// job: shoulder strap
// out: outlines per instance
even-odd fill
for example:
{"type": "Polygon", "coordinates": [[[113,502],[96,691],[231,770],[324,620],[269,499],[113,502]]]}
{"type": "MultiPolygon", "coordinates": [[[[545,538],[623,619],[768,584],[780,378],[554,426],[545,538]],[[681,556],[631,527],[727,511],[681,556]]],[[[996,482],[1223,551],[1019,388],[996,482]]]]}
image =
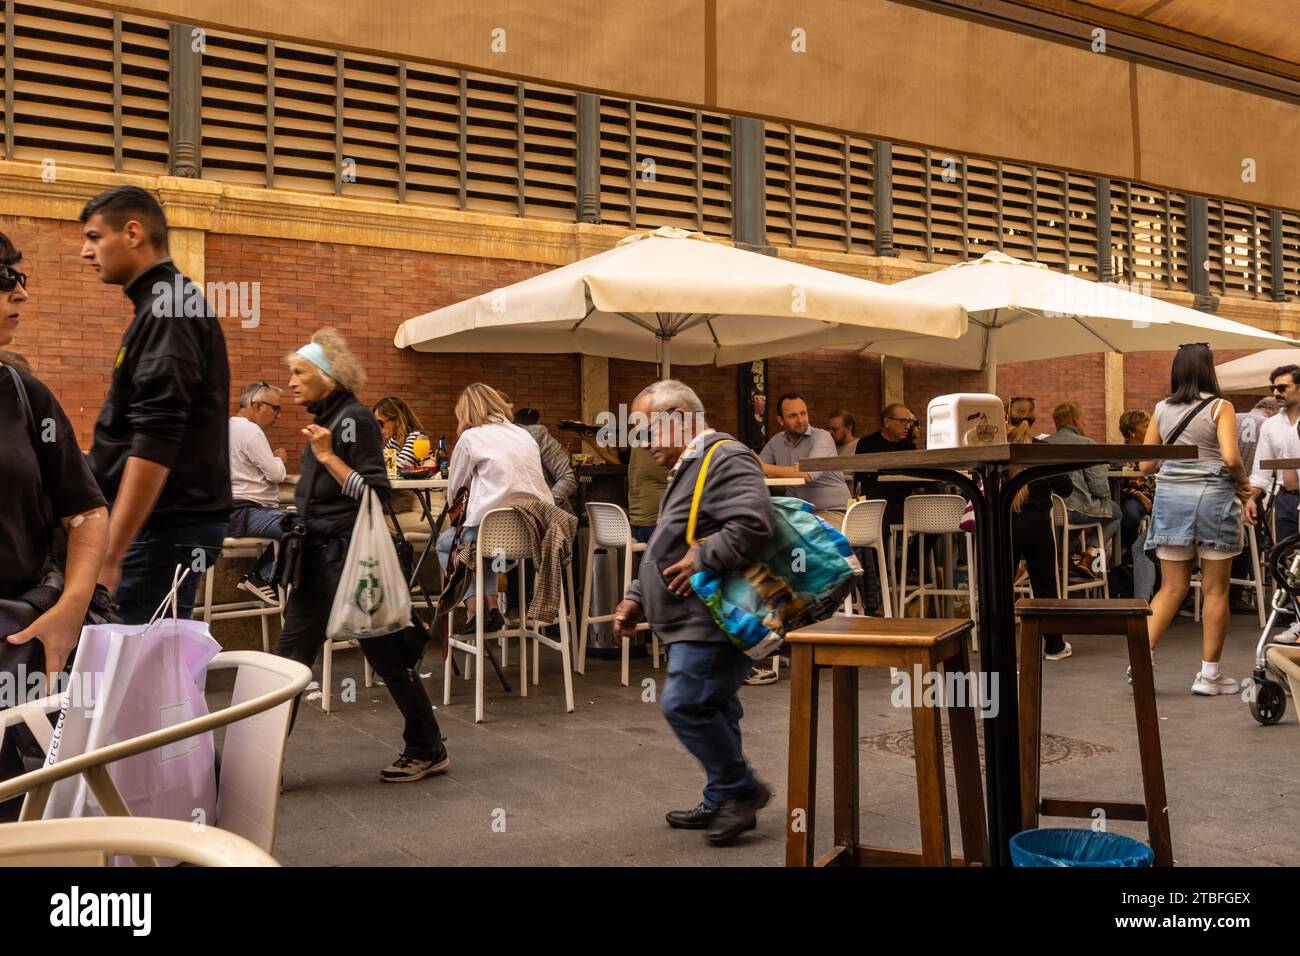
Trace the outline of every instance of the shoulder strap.
{"type": "Polygon", "coordinates": [[[715,451],[721,445],[734,440],[732,439],[721,439],[711,445],[703,460],[695,485],[689,516],[686,538],[688,544],[694,544],[699,506],[702,493],[710,461],[715,451]]]}
{"type": "Polygon", "coordinates": [[[36,447],[39,439],[37,426],[27,391],[18,372],[11,366],[3,365],[12,380],[18,397],[18,401],[26,420],[30,437],[34,447],[36,447]]]}
{"type": "Polygon", "coordinates": [[[1196,405],[1182,418],[1171,432],[1162,439],[1162,444],[1173,445],[1181,435],[1199,413],[1212,403],[1219,400],[1219,396],[1210,396],[1196,405]]]}
{"type": "MultiPolygon", "coordinates": [[[[18,401],[27,423],[29,436],[34,452],[39,450],[39,433],[27,390],[17,370],[8,364],[2,366],[11,378],[17,394],[18,401]]],[[[55,524],[52,504],[43,515],[52,542],[55,524]]],[[[42,501],[47,500],[43,486],[43,481],[38,458],[37,479],[38,496],[42,501]]]]}

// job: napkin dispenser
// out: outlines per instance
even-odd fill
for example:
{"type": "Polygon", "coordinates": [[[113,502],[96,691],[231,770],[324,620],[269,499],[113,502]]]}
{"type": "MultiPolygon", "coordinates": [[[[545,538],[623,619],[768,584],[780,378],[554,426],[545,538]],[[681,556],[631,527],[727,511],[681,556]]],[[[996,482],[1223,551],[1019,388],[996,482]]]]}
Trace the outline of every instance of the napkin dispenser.
{"type": "Polygon", "coordinates": [[[977,393],[960,393],[936,397],[929,403],[927,411],[927,448],[952,448],[1007,443],[1004,405],[996,395],[977,393]]]}

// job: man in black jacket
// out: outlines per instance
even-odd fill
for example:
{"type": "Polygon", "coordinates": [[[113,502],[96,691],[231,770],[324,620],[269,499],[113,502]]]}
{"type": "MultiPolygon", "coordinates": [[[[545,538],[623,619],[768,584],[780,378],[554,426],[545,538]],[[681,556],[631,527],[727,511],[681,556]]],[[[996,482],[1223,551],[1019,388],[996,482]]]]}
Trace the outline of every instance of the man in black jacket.
{"type": "Polygon", "coordinates": [[[660,699],[663,715],[682,743],[703,766],[707,778],[701,802],[691,810],[671,810],[665,819],[672,828],[706,830],[709,842],[722,846],[756,826],[756,813],[770,800],[771,790],[755,776],[742,751],[740,721],[744,714],[738,693],[754,662],[717,626],[708,607],[692,590],[689,577],[698,570],[740,570],[751,564],[773,531],[772,503],[757,459],[745,445],[708,427],[699,397],[682,382],[664,379],[642,391],[633,404],[633,413],[650,421],[649,449],[657,464],[671,469],[656,528],[643,555],[639,572],[616,611],[614,626],[619,635],[632,635],[639,620],[648,620],[668,654],[667,679],[660,699]],[[706,457],[715,449],[699,498],[696,539],[688,541],[695,485],[706,457]]]}
{"type": "Polygon", "coordinates": [[[219,558],[231,506],[226,405],[229,397],[229,370],[223,333],[200,289],[177,270],[168,254],[167,223],[161,206],[151,194],[137,187],[119,185],[88,201],[81,214],[84,240],[81,255],[105,283],[120,285],[135,309],[114,361],[109,392],[95,426],[88,462],[111,507],[108,548],[99,579],[115,596],[125,623],[145,623],[170,591],[177,564],[191,570],[178,595],[178,616],[189,617],[200,573],[219,558]]]}

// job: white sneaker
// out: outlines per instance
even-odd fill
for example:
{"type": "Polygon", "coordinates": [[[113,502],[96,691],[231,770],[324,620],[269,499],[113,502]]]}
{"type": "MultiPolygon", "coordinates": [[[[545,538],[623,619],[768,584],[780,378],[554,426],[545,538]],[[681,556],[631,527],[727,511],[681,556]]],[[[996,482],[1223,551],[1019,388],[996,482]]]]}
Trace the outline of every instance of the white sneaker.
{"type": "Polygon", "coordinates": [[[279,598],[276,589],[263,583],[250,575],[245,577],[238,583],[237,588],[245,591],[255,596],[268,605],[276,607],[279,603],[279,598]]]}
{"type": "Polygon", "coordinates": [[[760,686],[774,683],[779,679],[774,666],[770,665],[766,667],[759,665],[755,665],[745,683],[751,686],[760,686]]]}
{"type": "Polygon", "coordinates": [[[1064,642],[1064,646],[1062,650],[1054,653],[1045,653],[1044,658],[1051,661],[1059,661],[1067,658],[1072,655],[1072,647],[1068,642],[1064,642]]]}
{"type": "Polygon", "coordinates": [[[1205,696],[1225,695],[1236,694],[1239,688],[1237,681],[1221,673],[1217,678],[1207,679],[1199,671],[1191,689],[1194,694],[1205,696]]]}
{"type": "MultiPolygon", "coordinates": [[[[1126,668],[1126,675],[1127,683],[1131,686],[1133,682],[1131,670],[1131,665],[1126,668]]],[[[1150,651],[1150,655],[1153,674],[1153,680],[1154,678],[1154,668],[1155,662],[1154,655],[1154,651],[1150,651]]]]}
{"type": "Polygon", "coordinates": [[[1300,644],[1300,621],[1297,621],[1284,631],[1269,638],[1269,643],[1288,645],[1295,645],[1300,644]]]}

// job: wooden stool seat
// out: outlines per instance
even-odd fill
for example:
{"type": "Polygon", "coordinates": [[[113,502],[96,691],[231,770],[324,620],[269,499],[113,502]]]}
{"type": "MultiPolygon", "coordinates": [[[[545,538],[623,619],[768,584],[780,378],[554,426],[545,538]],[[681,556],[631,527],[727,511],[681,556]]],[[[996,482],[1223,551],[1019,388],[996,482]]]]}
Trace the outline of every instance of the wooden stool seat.
{"type": "Polygon", "coordinates": [[[819,680],[819,667],[832,668],[834,832],[836,846],[815,865],[982,865],[987,862],[988,850],[975,721],[979,700],[945,701],[949,716],[964,858],[951,855],[940,721],[937,708],[921,703],[921,687],[912,687],[912,718],[922,841],[921,853],[859,844],[859,735],[858,668],[900,668],[911,679],[917,664],[925,674],[938,674],[941,668],[954,674],[968,674],[967,637],[974,624],[970,619],[885,619],[842,615],[791,633],[791,708],[786,850],[786,866],[812,866],[814,849],[819,680]]]}
{"type": "Polygon", "coordinates": [[[1147,628],[1150,606],[1142,599],[1117,599],[1113,600],[1021,599],[1015,606],[1021,620],[1019,697],[1022,828],[1037,828],[1040,815],[1089,819],[1100,809],[1107,818],[1147,822],[1149,840],[1158,866],[1173,866],[1173,860],[1159,730],[1147,628]],[[1144,803],[1087,799],[1040,798],[1041,755],[1042,643],[1043,634],[1068,634],[1072,636],[1124,636],[1127,640],[1144,796],[1144,803]]]}

